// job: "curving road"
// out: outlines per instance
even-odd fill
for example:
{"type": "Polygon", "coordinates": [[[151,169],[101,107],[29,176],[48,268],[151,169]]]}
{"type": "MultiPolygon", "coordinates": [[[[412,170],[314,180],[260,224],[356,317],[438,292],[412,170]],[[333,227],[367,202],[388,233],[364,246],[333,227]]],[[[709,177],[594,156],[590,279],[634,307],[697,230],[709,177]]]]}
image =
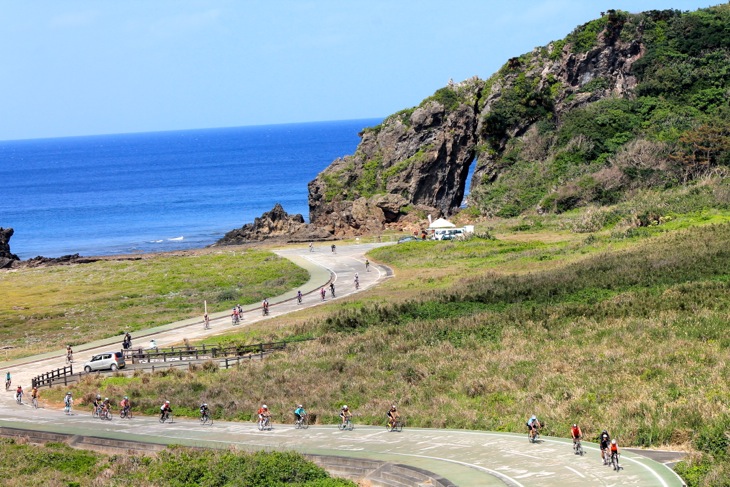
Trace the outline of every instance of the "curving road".
{"type": "MultiPolygon", "coordinates": [[[[563,487],[588,485],[609,486],[675,487],[685,485],[671,469],[642,455],[626,451],[622,455],[623,470],[615,472],[601,463],[596,444],[584,444],[587,454],[583,457],[574,456],[569,440],[545,437],[537,444],[529,444],[525,435],[476,431],[405,428],[401,433],[390,433],[381,427],[357,427],[352,431],[339,431],[335,426],[315,425],[306,430],[295,430],[292,425],[275,425],[271,431],[260,432],[253,423],[216,422],[213,426],[202,426],[198,421],[178,419],[172,424],[160,424],[156,418],[137,417],[129,421],[116,418],[110,423],[94,419],[85,411],[77,411],[69,417],[58,410],[20,406],[15,403],[10,392],[0,394],[0,426],[163,443],[187,444],[193,446],[223,446],[234,445],[243,449],[293,449],[304,453],[359,457],[390,461],[419,467],[438,474],[460,486],[558,486],[563,487]]],[[[359,273],[362,292],[392,275],[387,267],[372,265],[370,273],[364,270],[365,252],[380,244],[338,246],[336,254],[321,247],[310,253],[307,248],[282,250],[277,253],[309,269],[311,280],[301,288],[306,294],[303,306],[295,301],[296,290],[273,299],[270,317],[263,318],[257,306],[247,307],[243,324],[271,318],[307,306],[323,305],[331,299],[328,291],[326,302],[321,300],[318,290],[334,280],[338,298],[354,293],[354,273],[359,273]]],[[[203,330],[201,320],[189,320],[149,330],[135,337],[135,345],[155,337],[158,346],[181,342],[183,338],[196,338],[228,332],[232,326],[226,312],[213,316],[212,330],[203,330]]],[[[0,371],[11,370],[14,384],[19,382],[26,388],[34,375],[64,365],[63,350],[52,353],[0,365],[0,371]]],[[[91,343],[74,351],[79,363],[98,351],[119,348],[119,338],[91,343]]]]}

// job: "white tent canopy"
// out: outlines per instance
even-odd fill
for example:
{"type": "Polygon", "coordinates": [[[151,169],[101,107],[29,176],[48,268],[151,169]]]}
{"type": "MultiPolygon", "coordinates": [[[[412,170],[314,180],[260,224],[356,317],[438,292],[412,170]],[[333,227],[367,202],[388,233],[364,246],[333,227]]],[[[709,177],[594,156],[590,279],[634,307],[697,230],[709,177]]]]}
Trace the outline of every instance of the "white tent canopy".
{"type": "Polygon", "coordinates": [[[443,218],[439,218],[431,223],[429,227],[429,229],[437,229],[454,228],[457,226],[456,225],[443,218]]]}

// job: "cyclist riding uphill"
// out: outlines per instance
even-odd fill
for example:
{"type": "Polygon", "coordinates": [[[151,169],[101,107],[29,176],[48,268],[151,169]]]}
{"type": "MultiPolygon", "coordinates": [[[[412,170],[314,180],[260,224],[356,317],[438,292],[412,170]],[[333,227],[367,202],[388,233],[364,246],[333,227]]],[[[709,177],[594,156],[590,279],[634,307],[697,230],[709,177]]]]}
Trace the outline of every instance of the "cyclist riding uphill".
{"type": "Polygon", "coordinates": [[[160,418],[163,419],[166,414],[170,414],[173,412],[172,411],[169,400],[166,400],[162,406],[160,408],[160,418]]]}
{"type": "Polygon", "coordinates": [[[397,410],[396,405],[392,405],[389,411],[387,412],[388,422],[391,427],[394,427],[400,416],[397,410]]]}
{"type": "Polygon", "coordinates": [[[92,404],[93,406],[93,410],[94,412],[100,410],[98,409],[102,406],[103,402],[100,395],[98,394],[97,394],[92,404]]]}
{"type": "Polygon", "coordinates": [[[257,413],[258,415],[259,421],[259,425],[263,425],[266,419],[270,418],[271,414],[269,410],[268,409],[267,405],[263,404],[259,409],[257,413]]]}
{"type": "Polygon", "coordinates": [[[571,435],[574,444],[579,440],[581,439],[583,435],[581,430],[579,426],[577,424],[573,424],[571,428],[571,435]]]}
{"type": "Polygon", "coordinates": [[[16,400],[22,400],[23,392],[22,386],[19,385],[16,390],[16,392],[15,396],[16,400]]]}
{"type": "Polygon", "coordinates": [[[599,438],[599,443],[601,454],[601,458],[605,464],[608,462],[609,456],[607,451],[611,442],[610,436],[607,431],[608,430],[603,430],[599,438]]]}
{"type": "Polygon", "coordinates": [[[131,404],[129,399],[128,396],[124,396],[123,400],[120,403],[120,407],[123,412],[127,413],[131,408],[131,404]]]}
{"type": "Polygon", "coordinates": [[[531,438],[535,438],[541,427],[541,423],[535,415],[532,415],[526,423],[529,433],[531,438]]]}
{"type": "Polygon", "coordinates": [[[352,416],[352,414],[347,405],[343,405],[340,412],[340,416],[342,420],[342,424],[346,424],[347,420],[349,420],[352,416]]]}
{"type": "Polygon", "coordinates": [[[66,414],[70,414],[70,411],[73,404],[73,400],[71,392],[67,392],[67,393],[64,399],[64,409],[66,414]]]}
{"type": "Polygon", "coordinates": [[[209,409],[207,403],[202,403],[199,409],[199,410],[201,417],[205,416],[209,416],[209,409]]]}
{"type": "Polygon", "coordinates": [[[295,421],[299,422],[299,421],[303,420],[301,419],[307,415],[306,410],[304,409],[302,404],[299,404],[295,410],[294,411],[295,421]]]}

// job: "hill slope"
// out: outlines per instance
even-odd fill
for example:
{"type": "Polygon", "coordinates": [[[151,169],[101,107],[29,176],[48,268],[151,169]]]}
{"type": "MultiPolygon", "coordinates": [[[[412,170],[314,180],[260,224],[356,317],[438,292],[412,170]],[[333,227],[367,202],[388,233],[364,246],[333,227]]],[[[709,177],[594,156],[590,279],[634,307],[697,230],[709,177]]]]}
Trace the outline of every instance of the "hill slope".
{"type": "Polygon", "coordinates": [[[362,131],[362,141],[355,154],[336,161],[310,183],[310,221],[340,236],[378,230],[391,223],[422,219],[426,213],[449,216],[458,211],[465,191],[469,166],[476,160],[469,201],[473,213],[511,217],[527,212],[561,212],[590,204],[606,205],[623,201],[642,188],[670,188],[689,183],[730,163],[730,111],[728,105],[730,78],[730,4],[690,12],[667,10],[634,14],[610,10],[600,18],[578,27],[563,39],[510,60],[487,81],[476,78],[442,88],[418,106],[389,116],[381,125],[362,131]]]}

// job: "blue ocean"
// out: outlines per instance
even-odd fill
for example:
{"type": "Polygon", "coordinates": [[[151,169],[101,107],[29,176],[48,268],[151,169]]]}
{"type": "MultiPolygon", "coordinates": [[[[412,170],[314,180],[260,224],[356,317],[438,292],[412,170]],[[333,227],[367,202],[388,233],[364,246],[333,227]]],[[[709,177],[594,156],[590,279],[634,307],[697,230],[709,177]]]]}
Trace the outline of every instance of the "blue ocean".
{"type": "Polygon", "coordinates": [[[197,130],[11,141],[0,141],[0,227],[12,227],[16,231],[10,241],[11,251],[23,259],[39,256],[54,257],[76,253],[86,256],[157,252],[204,247],[213,243],[228,231],[250,222],[279,202],[288,213],[308,215],[307,184],[336,158],[355,153],[361,129],[380,123],[380,119],[358,120],[197,130]]]}

